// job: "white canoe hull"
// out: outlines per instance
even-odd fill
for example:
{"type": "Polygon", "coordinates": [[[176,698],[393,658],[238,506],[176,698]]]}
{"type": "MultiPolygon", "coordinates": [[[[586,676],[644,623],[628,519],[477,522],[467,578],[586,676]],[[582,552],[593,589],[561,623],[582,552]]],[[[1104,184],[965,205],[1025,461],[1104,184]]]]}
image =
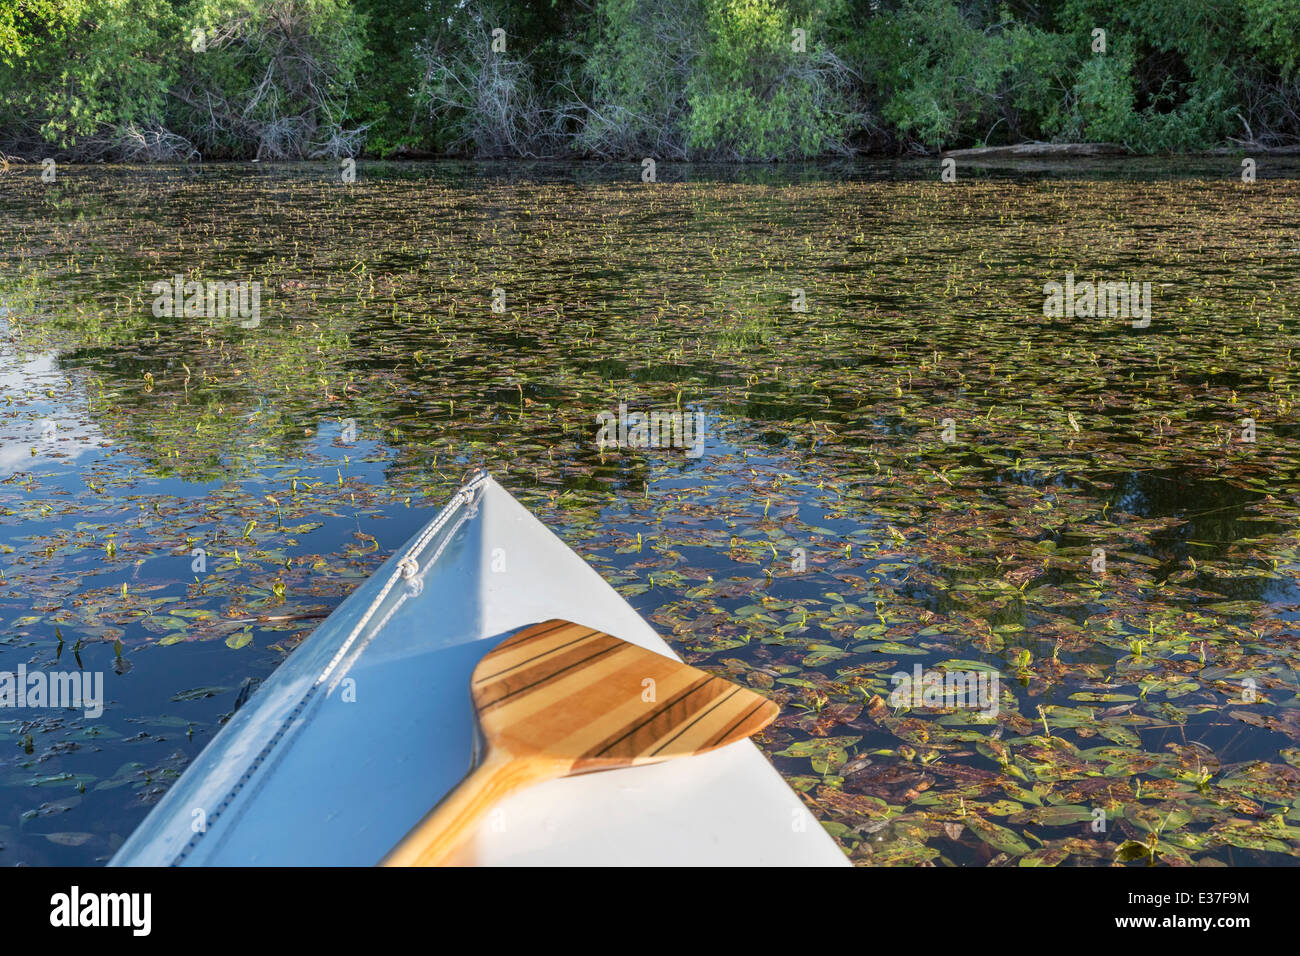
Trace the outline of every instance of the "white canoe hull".
{"type": "MultiPolygon", "coordinates": [[[[482,474],[467,483],[447,507],[336,610],[257,691],[205,748],[113,858],[110,865],[373,865],[469,770],[473,762],[475,731],[468,691],[469,674],[496,637],[538,621],[563,617],[667,655],[674,652],[615,590],[491,478],[482,474]]],[[[847,865],[847,859],[751,741],[744,741],[708,754],[660,764],[551,781],[510,797],[490,814],[457,862],[499,865],[847,865]]]]}

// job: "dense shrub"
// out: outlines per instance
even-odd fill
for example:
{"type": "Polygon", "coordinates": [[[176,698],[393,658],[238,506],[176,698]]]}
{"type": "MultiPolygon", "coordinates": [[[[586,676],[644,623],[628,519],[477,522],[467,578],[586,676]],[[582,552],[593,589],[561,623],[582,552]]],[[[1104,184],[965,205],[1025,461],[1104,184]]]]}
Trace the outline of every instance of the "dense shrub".
{"type": "Polygon", "coordinates": [[[686,0],[649,4],[636,0],[602,0],[597,5],[588,52],[582,67],[583,90],[572,90],[571,112],[579,126],[575,144],[580,151],[603,157],[651,156],[684,160],[689,154],[687,123],[690,108],[688,90],[699,64],[706,21],[704,0],[686,0]]]}
{"type": "Polygon", "coordinates": [[[352,155],[362,147],[364,130],[349,121],[348,100],[364,49],[363,22],[347,0],[198,0],[185,11],[191,41],[182,60],[181,79],[171,93],[176,104],[173,112],[180,132],[211,156],[248,155],[270,159],[352,155]],[[199,43],[195,31],[203,31],[199,43]]]}
{"type": "Polygon", "coordinates": [[[177,27],[173,10],[165,0],[8,0],[0,5],[0,149],[33,156],[56,154],[86,159],[117,152],[119,144],[135,138],[166,136],[161,122],[169,90],[175,82],[175,44],[167,43],[167,35],[177,27]]]}
{"type": "Polygon", "coordinates": [[[1300,142],[1300,0],[1044,0],[1011,6],[1000,0],[403,0],[0,0],[0,151],[30,157],[57,154],[73,158],[316,157],[407,151],[490,156],[770,160],[837,155],[865,149],[922,150],[1034,140],[1118,142],[1137,152],[1199,149],[1238,141],[1277,146],[1300,142]],[[1096,28],[1106,31],[1105,50],[1092,48],[1096,28]],[[505,49],[493,49],[493,30],[504,30],[505,49]]]}
{"type": "Polygon", "coordinates": [[[705,0],[706,16],[703,53],[687,84],[689,110],[686,119],[689,148],[713,156],[749,160],[818,156],[849,151],[849,137],[858,124],[859,113],[854,104],[855,89],[849,69],[819,37],[826,33],[825,4],[811,6],[801,14],[771,0],[705,0]]]}

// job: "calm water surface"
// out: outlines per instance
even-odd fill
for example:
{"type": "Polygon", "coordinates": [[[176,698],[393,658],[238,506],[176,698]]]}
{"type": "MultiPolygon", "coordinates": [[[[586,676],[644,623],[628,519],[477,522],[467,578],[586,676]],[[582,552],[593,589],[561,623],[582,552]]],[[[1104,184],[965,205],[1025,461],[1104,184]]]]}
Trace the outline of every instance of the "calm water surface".
{"type": "Polygon", "coordinates": [[[480,464],[598,568],[692,662],[763,690],[784,706],[760,745],[857,862],[884,864],[1107,864],[1127,840],[1155,846],[1158,863],[1292,863],[1300,842],[1300,714],[1296,622],[1300,612],[1300,372],[1300,183],[1296,168],[1262,162],[1259,182],[1242,185],[1236,158],[1183,163],[964,169],[957,185],[941,185],[932,165],[660,170],[661,183],[641,184],[636,167],[361,166],[349,185],[331,167],[65,168],[51,185],[29,166],[0,179],[0,670],[103,672],[105,712],[0,707],[0,863],[83,864],[105,861],[244,697],[480,464]],[[1043,285],[1075,278],[1152,283],[1152,322],[1043,316],[1043,285]],[[999,675],[999,714],[890,705],[891,674],[922,668],[999,675]],[[261,321],[153,316],[151,285],[172,279],[261,282],[261,321]],[[596,415],[628,408],[703,414],[704,450],[598,448],[596,415]]]}

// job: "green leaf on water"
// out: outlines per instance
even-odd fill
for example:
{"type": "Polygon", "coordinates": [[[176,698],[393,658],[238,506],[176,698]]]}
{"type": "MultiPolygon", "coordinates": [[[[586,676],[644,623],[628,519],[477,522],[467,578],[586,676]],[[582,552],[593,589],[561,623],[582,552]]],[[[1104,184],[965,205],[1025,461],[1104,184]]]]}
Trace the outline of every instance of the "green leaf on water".
{"type": "Polygon", "coordinates": [[[94,834],[83,832],[57,832],[55,833],[40,834],[49,841],[58,845],[74,847],[81,846],[94,838],[94,834]]]}
{"type": "Polygon", "coordinates": [[[197,688],[180,692],[172,696],[170,700],[174,702],[190,701],[208,698],[226,693],[231,689],[227,687],[213,686],[197,688]]]}
{"type": "Polygon", "coordinates": [[[1030,848],[1020,836],[1005,827],[992,823],[972,814],[962,820],[977,836],[996,850],[1015,856],[1029,852],[1030,848]]]}
{"type": "Polygon", "coordinates": [[[1130,839],[1119,846],[1115,853],[1115,859],[1121,862],[1129,862],[1149,857],[1150,852],[1146,844],[1130,839]]]}

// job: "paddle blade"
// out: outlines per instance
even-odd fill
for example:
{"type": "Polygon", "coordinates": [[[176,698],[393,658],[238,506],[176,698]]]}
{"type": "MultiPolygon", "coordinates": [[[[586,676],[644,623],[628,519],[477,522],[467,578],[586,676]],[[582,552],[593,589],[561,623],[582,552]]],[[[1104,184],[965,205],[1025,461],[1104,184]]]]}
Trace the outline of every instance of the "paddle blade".
{"type": "Polygon", "coordinates": [[[473,672],[471,690],[488,748],[519,758],[545,758],[569,765],[569,774],[648,763],[709,751],[752,735],[772,721],[780,710],[775,703],[748,689],[685,664],[592,629],[563,620],[553,620],[524,629],[491,651],[473,672]]]}
{"type": "Polygon", "coordinates": [[[562,620],[552,620],[522,630],[485,655],[471,677],[471,691],[486,744],[485,761],[406,835],[381,863],[387,866],[434,865],[446,860],[492,805],[514,790],[551,778],[654,762],[708,751],[747,737],[773,721],[778,706],[752,691],[604,633],[562,620]]]}

